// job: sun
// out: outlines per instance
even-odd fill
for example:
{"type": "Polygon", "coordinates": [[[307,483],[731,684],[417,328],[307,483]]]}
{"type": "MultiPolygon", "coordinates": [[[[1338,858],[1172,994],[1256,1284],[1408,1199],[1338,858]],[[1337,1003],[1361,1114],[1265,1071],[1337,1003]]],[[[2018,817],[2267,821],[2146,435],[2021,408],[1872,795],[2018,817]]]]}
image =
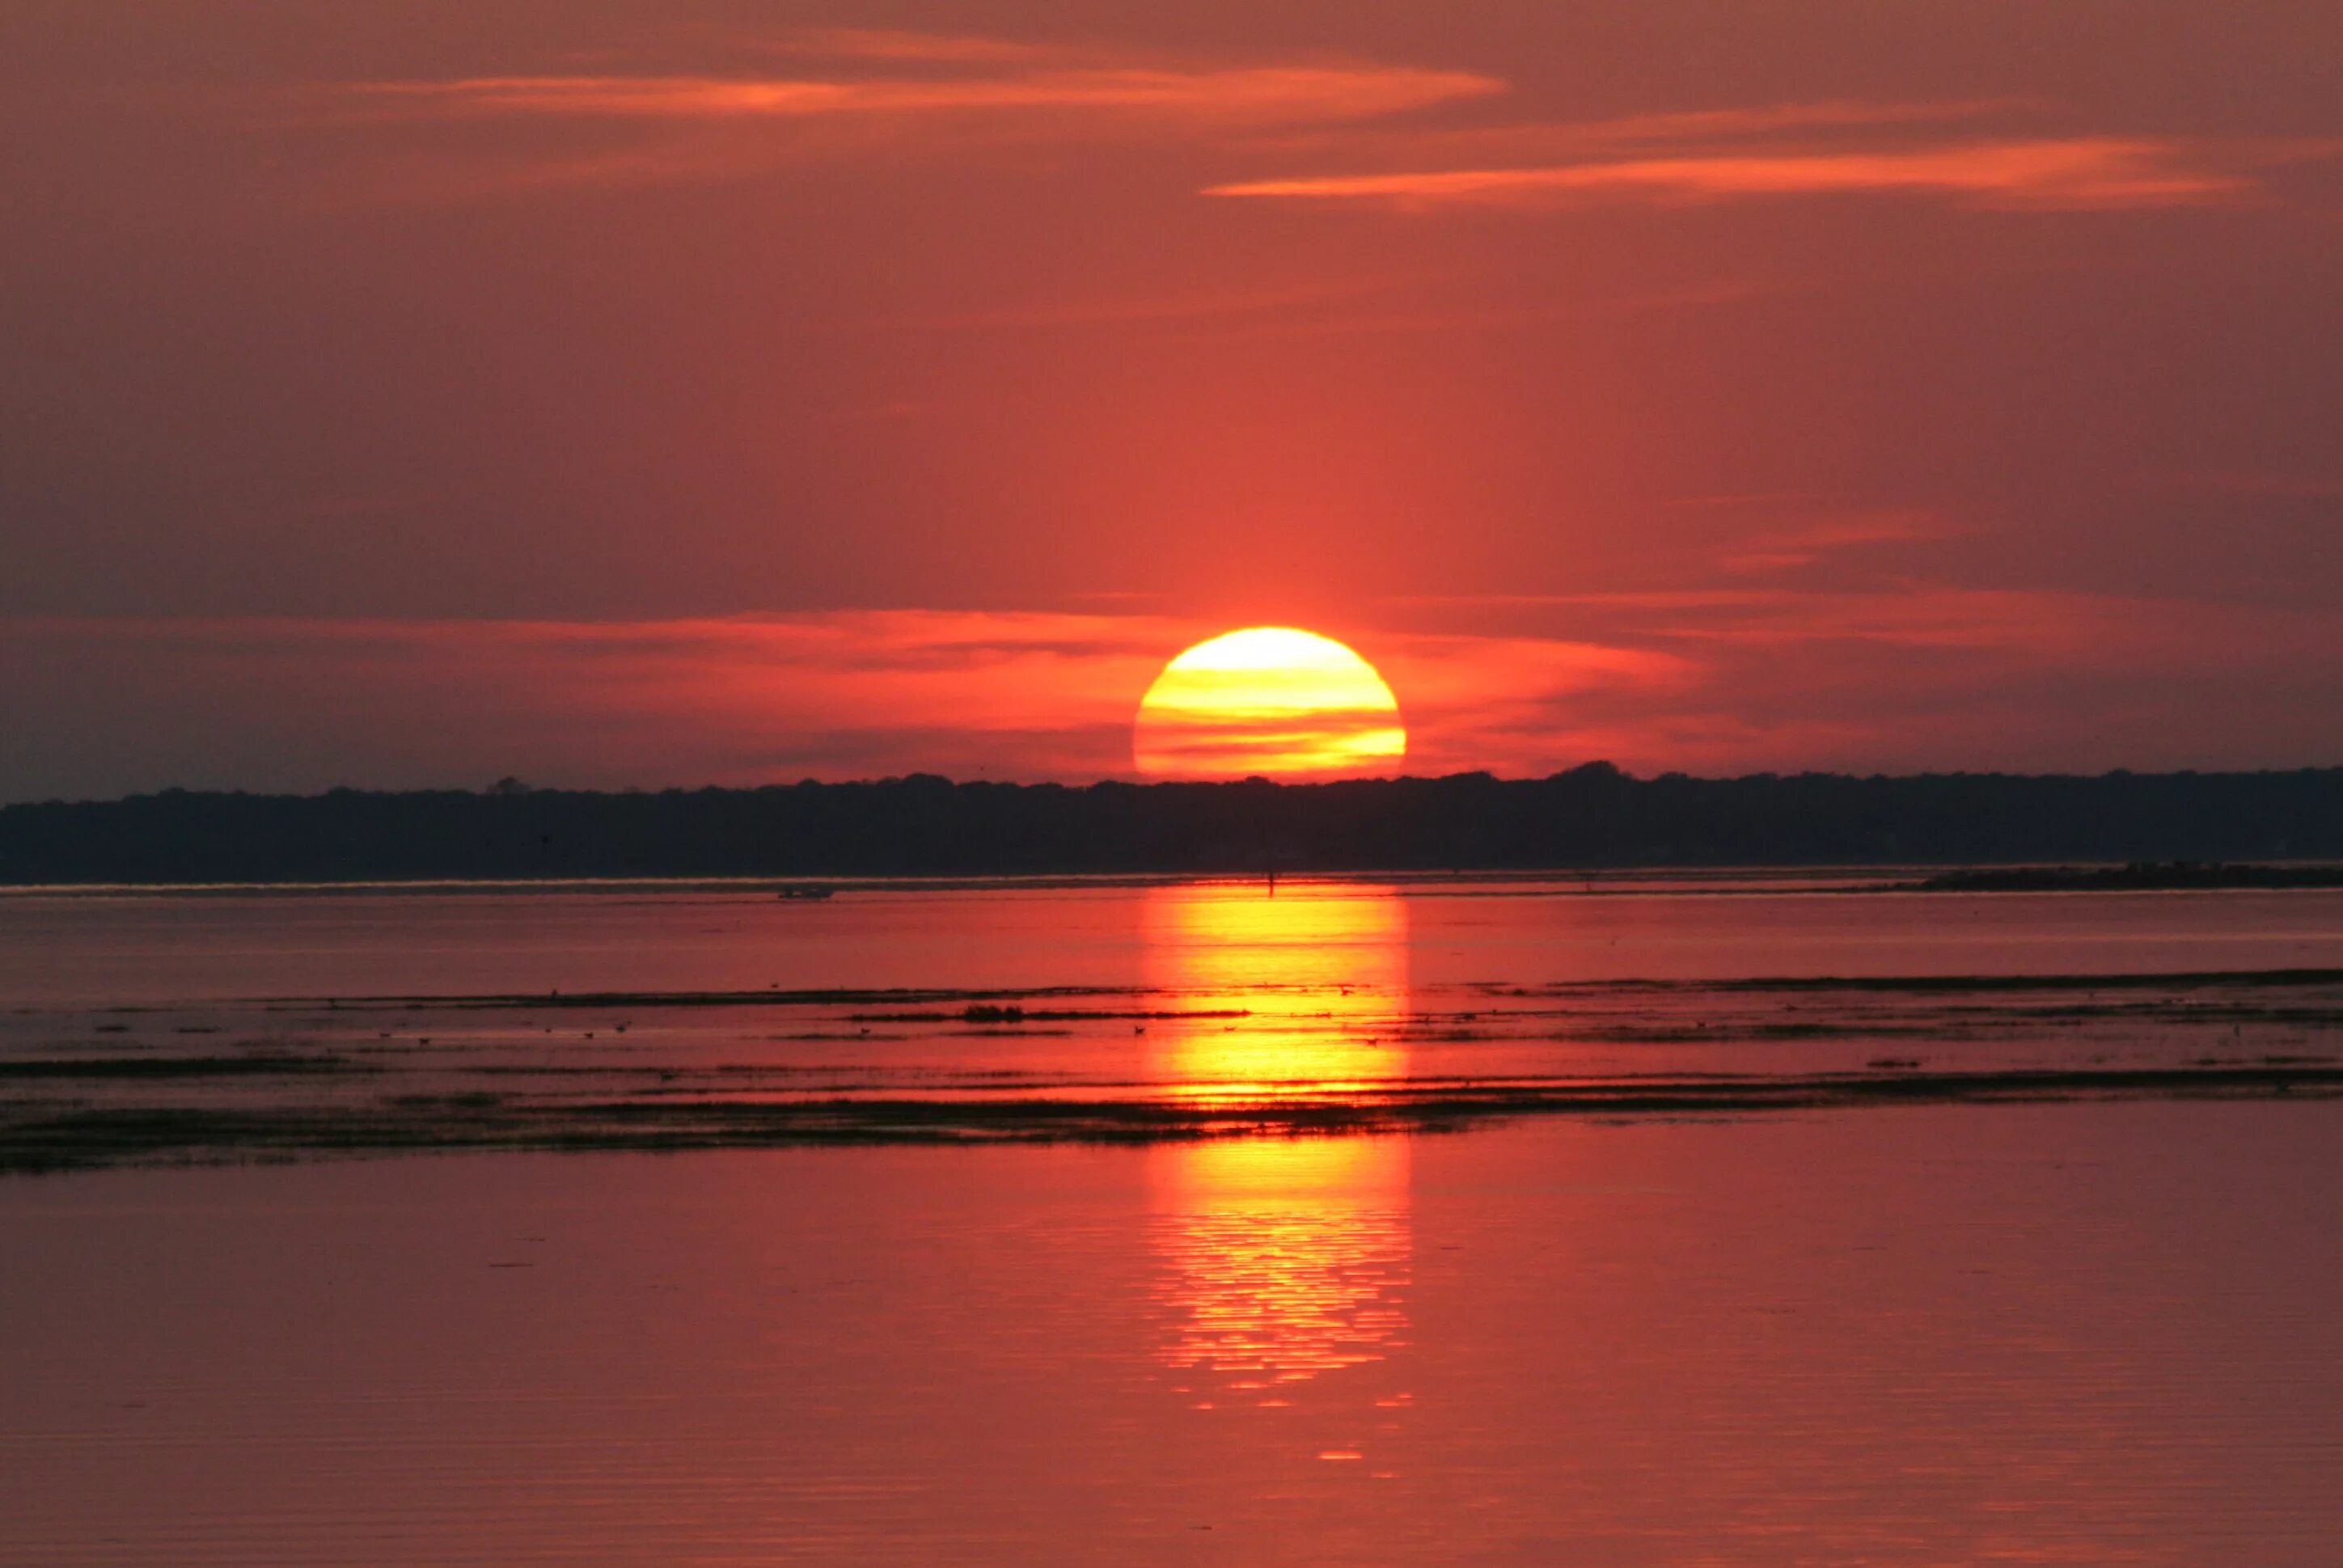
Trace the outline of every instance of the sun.
{"type": "Polygon", "coordinates": [[[1211,779],[1255,776],[1323,779],[1389,774],[1405,753],[1406,735],[1393,692],[1371,664],[1341,642],[1306,630],[1265,626],[1232,631],[1193,646],[1170,662],[1144,695],[1134,728],[1134,759],[1141,774],[1166,779],[1211,779]]]}

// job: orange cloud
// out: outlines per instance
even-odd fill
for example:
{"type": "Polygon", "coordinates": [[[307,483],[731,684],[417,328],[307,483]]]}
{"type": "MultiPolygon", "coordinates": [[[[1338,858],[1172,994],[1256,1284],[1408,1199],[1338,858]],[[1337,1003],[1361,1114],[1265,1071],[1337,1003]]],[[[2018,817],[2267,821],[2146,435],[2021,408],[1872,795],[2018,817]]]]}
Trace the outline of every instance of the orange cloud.
{"type": "Polygon", "coordinates": [[[987,63],[1067,57],[1075,53],[1063,46],[969,35],[929,34],[900,30],[853,28],[819,28],[803,30],[786,36],[774,45],[775,52],[820,57],[872,59],[940,64],[987,63]]]}
{"type": "MultiPolygon", "coordinates": [[[[956,777],[1082,781],[1131,775],[1133,726],[1141,699],[1173,654],[1226,628],[1172,617],[944,611],[856,611],[647,621],[0,620],[0,657],[24,677],[0,686],[0,799],[116,793],[173,784],[258,789],[478,785],[501,775],[584,787],[736,785],[934,771],[956,777]]],[[[1407,728],[1406,772],[1534,775],[1604,757],[1638,771],[1957,767],[2077,769],[2329,764],[2343,710],[2327,675],[2343,651],[2332,617],[2207,603],[1909,584],[1851,593],[1768,588],[1413,603],[1410,621],[1541,626],[1512,635],[1332,628],[1389,680],[1407,728]]]]}
{"type": "MultiPolygon", "coordinates": [[[[2007,99],[1908,102],[1830,100],[1731,108],[1653,112],[1589,121],[1420,125],[1378,128],[1347,126],[1323,133],[1291,132],[1276,144],[1292,149],[1338,150],[1353,156],[1383,155],[1437,165],[1480,166],[1484,164],[1539,167],[1608,156],[1645,156],[1657,146],[1713,153],[1747,146],[1758,138],[1800,135],[1811,144],[1818,139],[1846,141],[1864,133],[1970,121],[2028,106],[2007,99]]],[[[1811,145],[1781,150],[1825,150],[1811,145]]]]}
{"type": "MultiPolygon", "coordinates": [[[[110,734],[145,766],[176,758],[163,776],[129,779],[114,788],[245,781],[261,787],[474,782],[513,771],[540,781],[606,786],[759,782],[937,771],[957,776],[1085,780],[1131,774],[1133,726],[1141,697],[1174,654],[1228,628],[1165,617],[940,611],[860,611],[664,621],[104,620],[0,621],[0,649],[55,678],[0,693],[0,718],[14,734],[65,735],[64,714],[102,751],[110,734]]],[[[1672,656],[1527,639],[1400,636],[1364,638],[1363,647],[1398,685],[1413,737],[1408,767],[1425,772],[1544,765],[1502,737],[1548,703],[1671,678],[1682,663],[1672,656]]],[[[50,787],[0,775],[0,798],[50,787]]]]}
{"type": "Polygon", "coordinates": [[[1272,179],[1214,186],[1202,194],[1222,197],[1376,202],[1406,207],[1466,205],[1531,206],[1597,198],[1695,202],[1769,196],[1899,193],[1948,197],[1985,206],[2086,209],[2201,204],[2234,195],[2248,184],[2243,177],[2188,165],[2178,144],[2152,138],[2076,137],[1981,142],[1921,150],[1708,154],[1503,167],[1272,179]]]}
{"type": "Polygon", "coordinates": [[[1961,531],[1943,519],[1925,513],[1892,510],[1848,514],[1788,528],[1755,530],[1742,546],[1717,558],[1720,565],[1735,572],[1781,572],[1812,567],[1826,560],[1873,547],[1910,544],[1952,538],[1961,531]]]}
{"type": "Polygon", "coordinates": [[[1343,125],[1503,92],[1505,84],[1478,73],[1349,62],[1201,62],[1126,50],[911,33],[840,30],[802,32],[753,40],[759,53],[789,57],[790,68],[736,74],[620,72],[493,75],[339,84],[326,90],[326,117],[347,124],[506,126],[523,119],[575,128],[577,136],[513,143],[493,130],[451,148],[433,137],[407,152],[381,152],[379,195],[421,200],[469,199],[548,188],[754,177],[785,162],[907,142],[930,151],[962,146],[980,133],[1011,138],[1126,136],[1223,136],[1343,125]]]}
{"type": "Polygon", "coordinates": [[[438,114],[552,116],[668,120],[791,119],[837,116],[922,116],[1039,111],[1143,115],[1250,124],[1342,120],[1379,116],[1503,91],[1503,83],[1473,73],[1379,66],[1292,66],[1205,69],[1130,66],[1036,70],[1010,75],[880,78],[759,77],[673,75],[522,75],[359,84],[347,90],[361,101],[438,114]]]}

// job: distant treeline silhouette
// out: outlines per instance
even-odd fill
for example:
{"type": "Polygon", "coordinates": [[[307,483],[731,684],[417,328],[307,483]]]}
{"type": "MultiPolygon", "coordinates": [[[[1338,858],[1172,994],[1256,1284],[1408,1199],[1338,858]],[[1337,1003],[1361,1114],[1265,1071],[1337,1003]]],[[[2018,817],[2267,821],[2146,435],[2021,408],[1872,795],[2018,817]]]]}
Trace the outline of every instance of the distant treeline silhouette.
{"type": "Polygon", "coordinates": [[[1962,774],[1862,778],[1829,775],[1636,779],[1599,762],[1542,779],[1503,780],[1484,774],[1315,784],[958,784],[928,774],[871,782],[618,793],[526,789],[508,779],[486,792],[336,790],[310,798],[172,790],[109,802],[21,804],[0,809],[0,882],[45,883],[744,876],[814,876],[1577,869],[1691,866],[2343,859],[2343,769],[2241,774],[2113,774],[2090,778],[1962,774]]]}

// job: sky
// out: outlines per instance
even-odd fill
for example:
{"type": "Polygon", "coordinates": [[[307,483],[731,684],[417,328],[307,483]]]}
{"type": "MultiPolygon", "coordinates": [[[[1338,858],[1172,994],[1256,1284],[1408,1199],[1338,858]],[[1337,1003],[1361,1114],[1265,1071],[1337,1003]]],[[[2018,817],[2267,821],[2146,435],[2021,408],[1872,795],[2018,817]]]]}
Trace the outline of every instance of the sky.
{"type": "Polygon", "coordinates": [[[2343,11],[2301,0],[1339,0],[803,5],[725,0],[11,0],[0,30],[0,801],[186,787],[690,786],[905,774],[1079,780],[1131,775],[1138,699],[1182,648],[1236,626],[1300,625],[1352,644],[1387,678],[1409,729],[1406,771],[1539,775],[1598,759],[1654,771],[2204,769],[2343,765],[2343,11]]]}

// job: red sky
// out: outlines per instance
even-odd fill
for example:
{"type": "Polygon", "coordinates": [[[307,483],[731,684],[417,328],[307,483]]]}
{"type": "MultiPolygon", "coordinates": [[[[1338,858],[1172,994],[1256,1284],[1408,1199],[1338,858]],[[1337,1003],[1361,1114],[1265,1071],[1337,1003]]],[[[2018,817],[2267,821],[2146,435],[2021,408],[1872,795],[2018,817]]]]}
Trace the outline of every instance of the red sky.
{"type": "Polygon", "coordinates": [[[1603,756],[1635,769],[2207,767],[2343,764],[2343,8],[2292,3],[1662,0],[795,5],[709,0],[35,0],[0,11],[0,799],[186,786],[687,784],[908,772],[1078,779],[1129,771],[1128,719],[1157,667],[1189,640],[1250,622],[1302,624],[1352,641],[1390,678],[1412,729],[1411,770],[1539,773],[1603,756]]]}

